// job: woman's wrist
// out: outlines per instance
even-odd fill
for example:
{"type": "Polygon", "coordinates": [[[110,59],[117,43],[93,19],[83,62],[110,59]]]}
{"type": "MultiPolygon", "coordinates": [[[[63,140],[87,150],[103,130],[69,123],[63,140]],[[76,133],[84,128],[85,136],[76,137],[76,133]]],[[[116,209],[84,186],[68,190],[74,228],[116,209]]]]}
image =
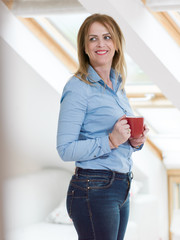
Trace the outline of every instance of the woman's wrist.
{"type": "Polygon", "coordinates": [[[114,149],[115,148],[111,141],[110,140],[109,138],[109,143],[110,149],[114,149]]]}
{"type": "Polygon", "coordinates": [[[118,148],[118,145],[114,143],[114,141],[112,137],[111,133],[109,133],[109,142],[111,149],[114,148],[118,148]]]}

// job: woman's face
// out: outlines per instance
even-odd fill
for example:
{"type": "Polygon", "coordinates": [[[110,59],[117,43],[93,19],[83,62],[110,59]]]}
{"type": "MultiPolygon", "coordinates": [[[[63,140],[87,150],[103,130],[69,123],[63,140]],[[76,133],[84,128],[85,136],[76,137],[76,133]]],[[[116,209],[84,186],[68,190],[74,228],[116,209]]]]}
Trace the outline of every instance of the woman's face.
{"type": "Polygon", "coordinates": [[[112,64],[113,57],[115,53],[115,46],[112,40],[111,35],[106,27],[101,24],[98,22],[94,22],[90,27],[89,29],[86,47],[85,51],[86,53],[89,57],[90,62],[93,67],[108,67],[110,68],[112,64]]]}

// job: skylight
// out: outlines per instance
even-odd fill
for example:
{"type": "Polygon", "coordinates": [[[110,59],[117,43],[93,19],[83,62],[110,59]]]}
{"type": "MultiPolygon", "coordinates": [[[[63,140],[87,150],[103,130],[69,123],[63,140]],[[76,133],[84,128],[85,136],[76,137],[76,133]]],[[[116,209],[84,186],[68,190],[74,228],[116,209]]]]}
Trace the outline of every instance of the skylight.
{"type": "Polygon", "coordinates": [[[168,11],[168,13],[172,19],[177,25],[180,29],[180,13],[178,10],[177,12],[173,11],[168,11]]]}
{"type": "MultiPolygon", "coordinates": [[[[91,14],[87,13],[69,13],[67,14],[62,14],[46,17],[48,18],[37,17],[35,18],[36,20],[51,36],[55,40],[66,50],[71,57],[77,61],[78,61],[77,56],[77,34],[80,27],[82,23],[85,19],[87,17],[91,14]]],[[[127,85],[145,85],[152,84],[152,83],[148,77],[142,70],[133,60],[126,52],[125,56],[127,65],[128,74],[127,75],[127,85]]]]}

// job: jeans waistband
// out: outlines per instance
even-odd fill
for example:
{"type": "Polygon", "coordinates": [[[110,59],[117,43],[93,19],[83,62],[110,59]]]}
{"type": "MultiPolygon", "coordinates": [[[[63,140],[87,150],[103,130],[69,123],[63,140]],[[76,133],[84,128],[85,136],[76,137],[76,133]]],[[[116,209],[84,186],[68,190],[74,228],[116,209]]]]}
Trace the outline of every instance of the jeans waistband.
{"type": "Polygon", "coordinates": [[[81,174],[82,175],[105,175],[111,177],[113,176],[115,178],[119,178],[123,179],[122,178],[126,179],[127,178],[131,180],[132,178],[133,180],[133,172],[131,171],[126,173],[122,173],[115,171],[109,170],[93,169],[85,169],[77,167],[75,169],[75,175],[81,174]]]}

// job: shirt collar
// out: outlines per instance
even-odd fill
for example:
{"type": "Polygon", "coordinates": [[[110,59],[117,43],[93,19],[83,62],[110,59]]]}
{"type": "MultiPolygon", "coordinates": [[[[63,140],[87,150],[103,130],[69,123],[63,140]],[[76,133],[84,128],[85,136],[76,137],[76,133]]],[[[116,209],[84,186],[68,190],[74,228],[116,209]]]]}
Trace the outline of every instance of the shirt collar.
{"type": "MultiPolygon", "coordinates": [[[[89,65],[88,70],[88,77],[87,77],[90,82],[94,83],[100,81],[102,81],[101,77],[98,74],[91,65],[89,65]]],[[[110,73],[110,78],[112,82],[115,82],[116,80],[116,74],[114,69],[112,67],[110,73]]],[[[117,84],[119,85],[122,81],[122,79],[120,73],[117,80],[117,84]]]]}

